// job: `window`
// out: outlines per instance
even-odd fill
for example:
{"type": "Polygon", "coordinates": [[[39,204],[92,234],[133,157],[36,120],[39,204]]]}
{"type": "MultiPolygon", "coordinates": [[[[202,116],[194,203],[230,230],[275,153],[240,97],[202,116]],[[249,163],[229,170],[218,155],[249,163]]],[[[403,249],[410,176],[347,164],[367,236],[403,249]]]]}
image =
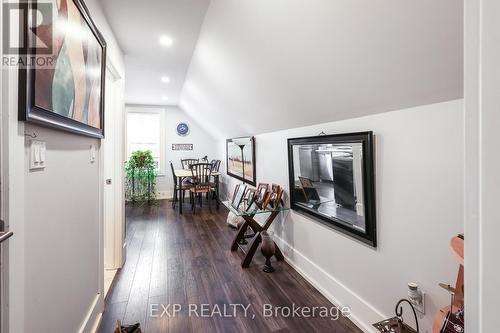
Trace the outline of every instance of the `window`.
{"type": "Polygon", "coordinates": [[[159,175],[164,175],[165,171],[164,162],[164,147],[163,143],[164,133],[164,125],[163,121],[164,117],[163,109],[145,108],[129,108],[127,114],[127,158],[129,158],[134,151],[141,150],[150,150],[157,164],[157,170],[159,175]]]}

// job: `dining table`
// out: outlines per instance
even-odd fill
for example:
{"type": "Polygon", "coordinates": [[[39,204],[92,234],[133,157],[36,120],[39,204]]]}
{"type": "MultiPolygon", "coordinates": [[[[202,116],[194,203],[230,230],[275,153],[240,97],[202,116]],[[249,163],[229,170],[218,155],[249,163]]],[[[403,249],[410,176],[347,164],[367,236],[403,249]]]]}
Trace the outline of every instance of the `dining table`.
{"type": "MultiPolygon", "coordinates": [[[[187,169],[174,169],[174,173],[177,178],[177,184],[182,184],[182,182],[185,178],[192,177],[192,173],[191,170],[187,169]]],[[[219,177],[221,173],[219,172],[212,172],[211,174],[214,178],[215,182],[216,206],[218,210],[220,205],[219,194],[219,177]]],[[[182,195],[182,190],[180,185],[178,190],[179,205],[179,213],[182,214],[182,206],[183,206],[181,201],[182,195]]]]}

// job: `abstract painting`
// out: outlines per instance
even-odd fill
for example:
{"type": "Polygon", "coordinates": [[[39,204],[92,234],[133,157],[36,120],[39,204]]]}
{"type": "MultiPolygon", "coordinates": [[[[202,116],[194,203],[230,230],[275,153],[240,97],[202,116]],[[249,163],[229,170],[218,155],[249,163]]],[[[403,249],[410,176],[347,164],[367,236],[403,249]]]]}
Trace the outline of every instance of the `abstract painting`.
{"type": "MultiPolygon", "coordinates": [[[[30,29],[35,33],[26,33],[25,38],[33,40],[27,45],[35,45],[28,49],[29,56],[37,57],[37,50],[42,47],[51,49],[52,61],[48,62],[38,61],[31,65],[20,69],[20,85],[21,98],[20,119],[81,134],[100,138],[104,137],[104,88],[106,49],[105,41],[95,26],[84,3],[80,0],[59,0],[52,2],[51,13],[43,13],[31,18],[31,22],[35,21],[35,27],[30,29]]],[[[30,20],[27,18],[24,23],[29,27],[34,25],[29,25],[30,20]]],[[[38,1],[34,1],[27,6],[35,6],[38,1]]]]}
{"type": "Polygon", "coordinates": [[[226,142],[227,170],[228,175],[255,186],[256,181],[255,158],[255,141],[253,137],[245,137],[241,138],[227,139],[226,142]]]}

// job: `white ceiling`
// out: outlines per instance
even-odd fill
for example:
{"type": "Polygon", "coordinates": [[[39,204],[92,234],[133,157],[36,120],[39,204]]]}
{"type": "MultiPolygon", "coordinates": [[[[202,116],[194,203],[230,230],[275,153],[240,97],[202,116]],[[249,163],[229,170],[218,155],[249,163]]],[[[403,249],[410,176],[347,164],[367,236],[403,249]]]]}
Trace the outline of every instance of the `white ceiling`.
{"type": "Polygon", "coordinates": [[[121,48],[125,55],[126,84],[125,101],[132,104],[177,105],[186,74],[196,43],[206,10],[210,1],[204,0],[99,0],[102,6],[109,22],[121,48]],[[160,46],[159,39],[161,35],[169,35],[173,40],[173,45],[169,47],[160,46]],[[161,82],[162,75],[170,77],[170,83],[166,84],[161,82]],[[167,96],[168,100],[163,100],[161,96],[167,96]]]}
{"type": "Polygon", "coordinates": [[[463,97],[463,0],[457,0],[348,0],[255,0],[249,1],[211,0],[181,96],[180,106],[209,130],[221,137],[247,135],[332,121],[459,98],[463,97]]]}
{"type": "Polygon", "coordinates": [[[348,0],[256,0],[246,1],[224,0],[101,0],[108,19],[126,56],[126,102],[142,104],[177,104],[209,131],[220,138],[254,134],[350,118],[463,97],[463,0],[348,0]],[[175,39],[171,48],[161,47],[157,41],[162,33],[175,39]],[[168,75],[172,82],[167,85],[160,83],[161,75],[168,75]],[[169,102],[161,101],[162,95],[168,95],[169,102]]]}

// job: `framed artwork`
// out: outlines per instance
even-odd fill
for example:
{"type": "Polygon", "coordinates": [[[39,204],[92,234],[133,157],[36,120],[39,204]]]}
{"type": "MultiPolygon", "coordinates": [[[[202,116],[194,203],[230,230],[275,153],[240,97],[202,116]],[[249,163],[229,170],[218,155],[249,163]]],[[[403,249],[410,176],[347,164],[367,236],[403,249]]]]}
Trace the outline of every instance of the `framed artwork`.
{"type": "Polygon", "coordinates": [[[270,200],[269,204],[274,208],[276,208],[283,204],[282,203],[283,188],[279,185],[275,184],[272,184],[272,192],[270,200]]]}
{"type": "Polygon", "coordinates": [[[231,206],[235,209],[237,210],[243,200],[247,186],[243,184],[238,184],[233,195],[233,199],[231,203],[231,206]]]}
{"type": "Polygon", "coordinates": [[[255,157],[255,141],[253,137],[244,137],[240,138],[227,139],[226,144],[227,174],[248,184],[255,186],[256,182],[255,157]]]}
{"type": "Polygon", "coordinates": [[[272,192],[270,191],[266,191],[261,201],[261,207],[262,209],[266,209],[269,204],[270,204],[272,196],[272,192]]]}
{"type": "Polygon", "coordinates": [[[256,194],[256,189],[252,188],[248,188],[245,194],[245,199],[244,199],[246,203],[247,207],[249,207],[254,203],[256,194]]]}
{"type": "Polygon", "coordinates": [[[269,187],[269,184],[265,183],[259,183],[256,192],[256,201],[259,203],[261,203],[269,187]]]}
{"type": "Polygon", "coordinates": [[[22,37],[26,45],[23,50],[28,59],[38,59],[43,54],[50,53],[52,60],[43,63],[38,61],[30,62],[19,70],[19,120],[38,124],[97,138],[104,138],[104,95],[106,64],[106,43],[91,18],[88,10],[82,0],[61,0],[51,2],[49,6],[42,6],[40,1],[30,1],[23,4],[25,10],[32,15],[22,15],[22,37]],[[40,15],[36,15],[41,9],[46,10],[40,15]],[[43,44],[44,48],[38,47],[43,44]]]}

